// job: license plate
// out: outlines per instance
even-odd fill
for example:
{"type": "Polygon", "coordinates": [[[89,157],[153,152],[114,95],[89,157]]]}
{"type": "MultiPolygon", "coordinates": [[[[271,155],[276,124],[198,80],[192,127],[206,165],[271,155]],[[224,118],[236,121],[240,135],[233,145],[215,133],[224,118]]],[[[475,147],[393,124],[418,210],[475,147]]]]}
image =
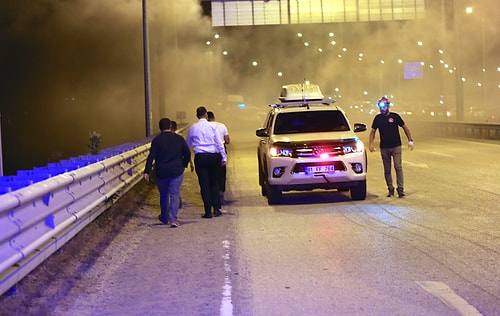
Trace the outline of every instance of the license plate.
{"type": "Polygon", "coordinates": [[[325,165],[321,166],[313,166],[305,167],[304,169],[306,173],[326,173],[333,172],[335,171],[335,167],[332,165],[325,165]]]}

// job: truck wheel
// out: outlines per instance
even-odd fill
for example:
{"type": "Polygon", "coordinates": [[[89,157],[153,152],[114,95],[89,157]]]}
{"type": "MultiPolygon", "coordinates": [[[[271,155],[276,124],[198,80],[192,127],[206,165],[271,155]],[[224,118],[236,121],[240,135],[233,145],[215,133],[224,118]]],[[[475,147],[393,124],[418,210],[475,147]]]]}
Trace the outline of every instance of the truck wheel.
{"type": "Polygon", "coordinates": [[[366,198],[366,194],[367,190],[366,185],[366,180],[359,183],[359,184],[353,187],[352,186],[350,190],[351,192],[351,199],[354,200],[365,200],[366,198]]]}
{"type": "Polygon", "coordinates": [[[264,170],[260,157],[259,153],[257,156],[258,162],[258,168],[259,184],[261,188],[261,194],[262,196],[266,196],[267,194],[267,184],[266,186],[267,180],[267,176],[264,172],[263,170],[264,170]]]}
{"type": "Polygon", "coordinates": [[[259,184],[261,188],[261,192],[262,196],[266,196],[267,194],[267,183],[266,176],[263,172],[260,166],[259,167],[259,184]]]}
{"type": "Polygon", "coordinates": [[[265,184],[261,185],[261,194],[262,196],[266,196],[268,195],[267,188],[265,184]]]}
{"type": "Polygon", "coordinates": [[[271,205],[276,204],[280,204],[282,201],[282,191],[277,188],[276,186],[267,184],[267,192],[268,204],[271,205]]]}

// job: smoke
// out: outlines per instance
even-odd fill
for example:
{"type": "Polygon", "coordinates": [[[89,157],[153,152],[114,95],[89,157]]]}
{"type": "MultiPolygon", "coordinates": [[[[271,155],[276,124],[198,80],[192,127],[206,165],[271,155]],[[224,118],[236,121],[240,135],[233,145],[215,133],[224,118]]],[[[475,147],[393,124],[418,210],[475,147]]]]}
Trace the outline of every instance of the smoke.
{"type": "MultiPolygon", "coordinates": [[[[454,67],[457,48],[454,41],[456,34],[449,16],[443,18],[439,2],[427,3],[425,18],[412,21],[397,21],[241,27],[212,27],[210,19],[202,15],[202,9],[198,0],[147,0],[151,90],[152,132],[156,132],[159,118],[168,117],[182,124],[195,121],[195,108],[203,103],[233,132],[244,127],[258,128],[269,103],[276,102],[281,85],[307,80],[320,85],[325,95],[332,96],[347,110],[352,112],[351,106],[374,102],[382,95],[390,95],[397,111],[434,108],[444,99],[439,111],[454,110],[455,79],[441,63],[440,58],[454,67]],[[404,65],[398,61],[408,62],[425,61],[422,79],[403,79],[404,65]],[[234,100],[241,100],[247,105],[240,110],[234,100]],[[444,54],[437,53],[444,47],[444,54]]],[[[97,131],[103,135],[102,148],[140,139],[145,136],[145,112],[142,7],[142,0],[17,0],[0,2],[0,101],[4,165],[5,174],[86,153],[90,131],[97,131]]],[[[497,109],[498,89],[498,11],[497,0],[482,1],[480,14],[463,18],[461,52],[468,80],[464,91],[467,106],[497,109]],[[479,92],[475,83],[486,79],[484,93],[479,92]],[[485,74],[481,70],[484,63],[491,70],[485,74]]]]}
{"type": "Polygon", "coordinates": [[[349,112],[353,106],[365,106],[368,111],[382,95],[388,95],[395,104],[394,110],[421,115],[420,119],[438,119],[455,120],[457,115],[456,100],[458,58],[464,79],[464,109],[466,121],[498,121],[499,112],[495,101],[499,96],[499,73],[497,69],[500,59],[498,52],[499,31],[495,24],[499,17],[499,8],[495,0],[474,3],[474,14],[467,14],[463,8],[455,8],[456,17],[446,1],[426,2],[425,14],[414,20],[320,24],[313,24],[224,28],[225,34],[232,40],[228,45],[236,57],[223,62],[232,66],[235,72],[246,78],[240,87],[249,87],[250,103],[259,106],[278,100],[279,87],[283,84],[308,81],[321,85],[324,94],[331,96],[349,112]],[[405,67],[408,63],[422,63],[420,77],[413,79],[405,78],[405,67]],[[253,60],[259,62],[257,67],[249,66],[253,60]],[[454,19],[460,16],[460,23],[455,26],[454,19]],[[427,117],[431,113],[436,114],[433,118],[427,117]]]}
{"type": "MultiPolygon", "coordinates": [[[[103,137],[103,148],[139,139],[145,136],[144,76],[142,18],[142,4],[140,0],[131,1],[115,0],[100,1],[78,0],[63,1],[47,0],[20,0],[0,2],[0,70],[0,105],[2,117],[3,154],[5,174],[11,174],[20,169],[27,169],[88,152],[89,132],[98,131],[103,137]]],[[[193,85],[198,86],[196,61],[200,59],[199,47],[200,39],[209,27],[209,21],[200,17],[200,5],[196,0],[170,1],[149,0],[147,8],[150,40],[153,124],[153,133],[159,116],[175,115],[175,108],[185,108],[194,98],[193,85]]]]}

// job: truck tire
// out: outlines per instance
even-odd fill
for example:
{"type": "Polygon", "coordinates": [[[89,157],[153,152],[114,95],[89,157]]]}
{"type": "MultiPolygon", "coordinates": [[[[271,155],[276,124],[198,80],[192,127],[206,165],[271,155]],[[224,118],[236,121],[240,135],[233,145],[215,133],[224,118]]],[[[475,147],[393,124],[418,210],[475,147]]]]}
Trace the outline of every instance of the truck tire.
{"type": "Polygon", "coordinates": [[[351,199],[354,200],[365,200],[366,198],[367,189],[366,184],[366,180],[361,182],[358,185],[351,187],[350,191],[351,193],[351,199]]]}
{"type": "Polygon", "coordinates": [[[266,183],[267,194],[268,202],[269,205],[280,204],[282,201],[282,191],[277,188],[277,187],[273,185],[268,185],[270,184],[266,183]]]}

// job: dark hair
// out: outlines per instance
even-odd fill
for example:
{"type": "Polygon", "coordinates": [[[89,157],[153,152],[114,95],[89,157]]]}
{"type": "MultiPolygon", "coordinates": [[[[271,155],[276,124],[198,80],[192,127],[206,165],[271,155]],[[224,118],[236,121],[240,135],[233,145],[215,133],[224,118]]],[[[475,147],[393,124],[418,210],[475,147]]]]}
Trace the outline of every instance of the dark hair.
{"type": "Polygon", "coordinates": [[[207,112],[207,109],[203,106],[201,106],[197,108],[196,113],[197,117],[200,118],[204,116],[207,112]]]}
{"type": "Polygon", "coordinates": [[[161,120],[160,118],[159,125],[160,131],[166,130],[170,129],[171,125],[171,123],[170,119],[166,118],[162,118],[161,120]]]}
{"type": "Polygon", "coordinates": [[[177,129],[177,122],[175,121],[171,121],[171,130],[174,131],[177,129]]]}
{"type": "Polygon", "coordinates": [[[215,119],[215,116],[213,112],[212,111],[208,111],[207,113],[209,121],[211,119],[215,119]]]}

